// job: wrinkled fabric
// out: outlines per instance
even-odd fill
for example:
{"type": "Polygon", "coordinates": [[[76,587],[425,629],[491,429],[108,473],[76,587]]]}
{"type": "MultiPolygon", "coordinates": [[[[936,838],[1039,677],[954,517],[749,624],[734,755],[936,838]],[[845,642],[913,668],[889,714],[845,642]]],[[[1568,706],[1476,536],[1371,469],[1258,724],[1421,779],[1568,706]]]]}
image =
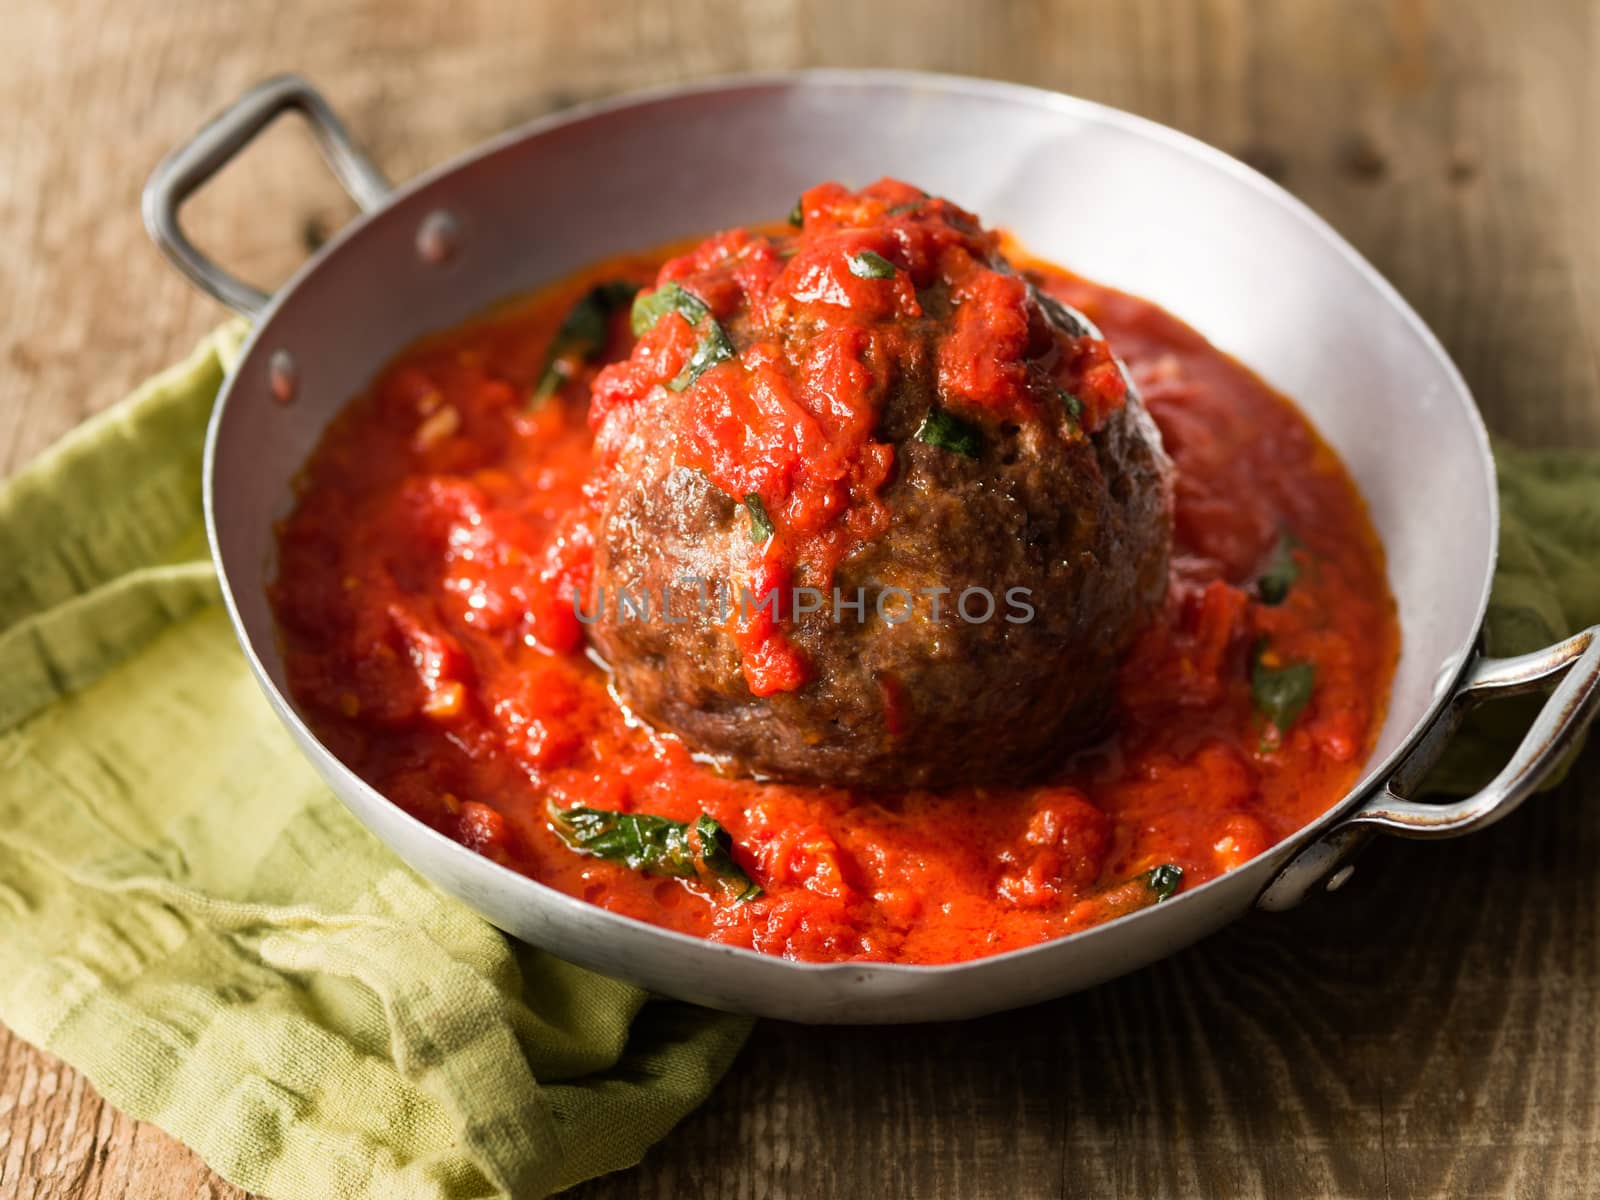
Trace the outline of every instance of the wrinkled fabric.
{"type": "MultiPolygon", "coordinates": [[[[1499,442],[1494,446],[1501,504],[1499,556],[1484,631],[1484,650],[1491,655],[1509,656],[1537,650],[1600,622],[1600,453],[1568,450],[1521,450],[1499,442]]],[[[1507,762],[1544,700],[1540,694],[1489,703],[1472,713],[1453,739],[1442,761],[1427,776],[1424,791],[1457,794],[1478,790],[1507,762]]],[[[1583,744],[1578,740],[1543,787],[1559,784],[1583,744]]]]}

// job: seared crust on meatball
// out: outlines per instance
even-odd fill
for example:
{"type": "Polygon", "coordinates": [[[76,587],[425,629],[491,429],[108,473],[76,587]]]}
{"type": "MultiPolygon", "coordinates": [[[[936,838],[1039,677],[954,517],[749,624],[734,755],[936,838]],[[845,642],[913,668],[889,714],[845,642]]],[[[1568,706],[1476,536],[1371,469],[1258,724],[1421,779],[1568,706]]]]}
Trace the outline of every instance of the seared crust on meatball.
{"type": "MultiPolygon", "coordinates": [[[[591,638],[614,672],[617,691],[636,713],[734,769],[781,778],[869,788],[930,787],[1013,781],[1037,774],[1101,730],[1114,665],[1165,594],[1168,543],[1163,456],[1150,418],[1134,397],[1091,439],[1048,464],[1005,442],[972,461],[912,440],[901,444],[903,470],[887,490],[890,530],[843,561],[836,578],[841,610],[836,622],[830,589],[823,608],[796,621],[792,636],[816,671],[799,690],[755,697],[745,682],[737,639],[713,620],[700,620],[701,584],[735,578],[749,538],[747,512],[694,469],[674,464],[673,449],[641,432],[625,453],[630,485],[613,495],[597,543],[596,576],[611,599],[591,638]],[[681,626],[659,618],[617,620],[618,589],[659,598],[665,590],[681,626]],[[901,588],[915,603],[887,596],[880,617],[877,600],[885,588],[901,588]],[[976,619],[995,600],[990,620],[967,622],[959,606],[970,588],[966,609],[976,619]],[[865,620],[848,606],[861,588],[865,620]]],[[[716,617],[718,600],[707,583],[705,600],[716,617]]]]}

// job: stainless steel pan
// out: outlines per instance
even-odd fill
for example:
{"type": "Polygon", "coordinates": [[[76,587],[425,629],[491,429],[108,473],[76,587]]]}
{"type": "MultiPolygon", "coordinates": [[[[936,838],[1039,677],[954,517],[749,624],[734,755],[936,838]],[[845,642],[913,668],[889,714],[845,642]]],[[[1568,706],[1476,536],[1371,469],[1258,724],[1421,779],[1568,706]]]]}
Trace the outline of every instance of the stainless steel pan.
{"type": "Polygon", "coordinates": [[[1318,884],[1338,885],[1352,849],[1375,830],[1424,839],[1455,836],[1494,823],[1526,798],[1600,704],[1600,637],[1593,628],[1532,656],[1499,661],[1476,653],[1497,549],[1495,473],[1482,423],[1461,378],[1436,341],[1394,290],[1320,219],[1279,188],[1225,155],[1161,126],[1091,103],[1017,86],[920,74],[823,72],[676,87],[581,109],[527,126],[393,190],[316,93],[298,78],[276,79],[253,90],[156,169],[143,198],[152,237],[195,284],[255,322],[254,334],[216,404],[205,455],[205,506],[211,544],[238,638],[272,706],[320,774],[359,818],[414,868],[512,934],[590,968],[706,1005],[810,1022],[902,1022],[963,1017],[1018,1006],[1089,986],[1172,953],[1256,906],[1286,908],[1318,884]],[[273,522],[291,503],[290,482],[332,415],[408,342],[605,255],[786,212],[801,189],[827,177],[862,183],[888,173],[951,196],[1048,258],[1165,305],[1296,399],[1355,472],[1385,543],[1404,642],[1387,721],[1362,781],[1324,817],[1239,869],[1154,908],[1062,940],[958,965],[802,964],[700,941],[598,909],[498,866],[415,821],[351,772],[320,744],[290,701],[264,588],[274,570],[273,522]],[[272,297],[243,284],[204,257],[182,236],[177,215],[183,200],[285,109],[307,116],[329,163],[364,211],[272,297]],[[1446,805],[1419,804],[1405,797],[1470,705],[1562,678],[1511,762],[1482,793],[1446,805]]]}

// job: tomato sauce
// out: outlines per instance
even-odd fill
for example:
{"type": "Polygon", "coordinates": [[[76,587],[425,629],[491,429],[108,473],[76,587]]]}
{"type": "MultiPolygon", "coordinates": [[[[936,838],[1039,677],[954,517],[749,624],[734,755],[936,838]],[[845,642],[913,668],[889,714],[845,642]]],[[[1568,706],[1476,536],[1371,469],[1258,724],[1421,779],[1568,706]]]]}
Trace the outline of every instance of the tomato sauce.
{"type": "MultiPolygon", "coordinates": [[[[1353,785],[1380,726],[1400,640],[1380,546],[1356,488],[1338,459],[1288,400],[1160,308],[1009,251],[1032,281],[1093,319],[1128,366],[1176,466],[1174,553],[1166,608],[1137,641],[1119,674],[1114,732],[1033,787],[872,794],[720,776],[677,741],[633,723],[608,692],[606,672],[585,654],[571,565],[584,559],[586,490],[605,451],[605,406],[625,399],[633,340],[625,310],[609,315],[593,352],[549,366],[569,311],[601,284],[655,285],[698,266],[680,247],[614,259],[400,355],[334,420],[298,481],[297,505],[279,529],[279,579],[271,588],[293,697],[330,750],[412,815],[488,857],[593,904],[687,933],[803,960],[959,961],[1054,939],[1125,911],[1129,880],[1171,864],[1190,888],[1246,861],[1320,815],[1353,785]],[[691,821],[707,813],[732,835],[732,855],[762,893],[738,902],[689,880],[653,875],[574,850],[552,829],[551,811],[580,806],[691,821]],[[1263,714],[1262,671],[1315,677],[1283,732],[1263,714]]],[[[832,455],[794,495],[797,513],[829,487],[870,491],[879,472],[866,435],[845,413],[821,453],[832,455]]],[[[707,468],[728,472],[735,493],[771,486],[714,457],[729,425],[707,420],[707,468]]],[[[804,286],[860,289],[862,281],[777,259],[752,269],[809,271],[804,286]]],[[[939,369],[982,375],[988,329],[939,369]]],[[[688,356],[690,327],[658,322],[662,356],[688,356]]],[[[883,291],[887,305],[916,304],[908,287],[883,291]]]]}

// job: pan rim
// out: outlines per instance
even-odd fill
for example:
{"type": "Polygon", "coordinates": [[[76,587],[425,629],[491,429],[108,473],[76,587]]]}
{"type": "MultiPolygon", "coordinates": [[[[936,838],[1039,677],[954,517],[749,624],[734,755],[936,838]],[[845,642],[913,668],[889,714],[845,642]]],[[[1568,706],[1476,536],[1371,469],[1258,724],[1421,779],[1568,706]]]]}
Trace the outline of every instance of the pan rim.
{"type": "Polygon", "coordinates": [[[620,937],[664,940],[690,953],[740,961],[746,970],[826,976],[906,978],[929,982],[1051,954],[1109,936],[1131,937],[1132,930],[1238,883],[1242,876],[1270,861],[1275,871],[1341,822],[1403,761],[1450,700],[1454,684],[1470,663],[1487,611],[1498,551],[1500,519],[1496,473],[1487,430],[1468,386],[1441,343],[1391,283],[1317,213],[1279,185],[1223,151],[1169,126],[1090,100],[1024,84],[916,70],[827,68],[721,76],[650,88],[576,105],[500,133],[396,186],[383,203],[351,220],[270,296],[224,383],[208,423],[203,460],[203,505],[208,542],[231,625],[259,686],[302,750],[325,775],[331,771],[368,803],[385,805],[467,870],[549,909],[608,926],[620,937]],[[717,93],[760,92],[842,87],[935,92],[1004,101],[1096,122],[1166,146],[1232,177],[1282,208],[1357,272],[1431,355],[1469,424],[1477,451],[1479,478],[1487,501],[1489,550],[1470,629],[1441,667],[1456,665],[1448,686],[1441,685],[1389,755],[1369,762],[1355,785],[1318,818],[1246,862],[1161,904],[1107,923],[1033,945],[959,962],[934,964],[859,961],[807,962],[714,942],[595,906],[478,854],[406,813],[329,751],[273,681],[240,614],[223,555],[217,520],[215,463],[224,419],[238,379],[261,353],[277,317],[322,268],[372,224],[443,179],[488,158],[548,134],[621,112],[717,93]]]}

